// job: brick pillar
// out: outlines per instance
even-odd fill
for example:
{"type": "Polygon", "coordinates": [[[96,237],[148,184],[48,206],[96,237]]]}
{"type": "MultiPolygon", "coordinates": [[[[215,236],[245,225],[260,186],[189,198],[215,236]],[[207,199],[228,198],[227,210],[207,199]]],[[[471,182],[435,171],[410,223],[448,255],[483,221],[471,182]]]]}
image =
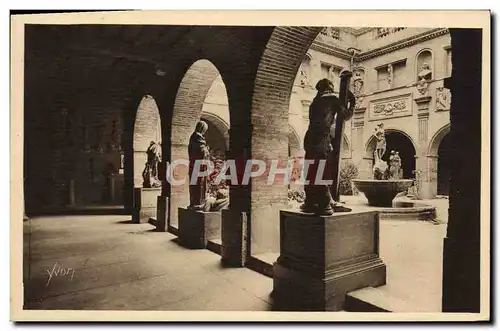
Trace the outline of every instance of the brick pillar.
{"type": "MultiPolygon", "coordinates": [[[[236,266],[245,266],[250,250],[250,237],[249,220],[251,205],[251,185],[230,185],[229,194],[230,204],[228,209],[222,211],[222,220],[221,237],[222,243],[221,254],[223,263],[227,265],[236,266]]],[[[251,145],[252,125],[248,123],[232,123],[231,127],[229,130],[230,144],[226,159],[235,161],[238,168],[238,182],[241,183],[241,178],[246,162],[250,157],[251,153],[251,145]]]]}
{"type": "MultiPolygon", "coordinates": [[[[452,153],[449,207],[449,217],[446,236],[444,240],[443,265],[443,289],[442,302],[443,312],[479,312],[481,307],[481,258],[490,259],[485,255],[481,256],[480,238],[481,220],[480,202],[482,197],[488,199],[483,193],[481,187],[481,155],[484,149],[488,153],[487,146],[481,146],[481,107],[482,77],[481,70],[486,63],[482,63],[482,43],[483,39],[482,30],[478,29],[450,29],[453,53],[452,60],[452,79],[445,81],[445,87],[450,88],[453,96],[451,103],[450,120],[451,124],[450,131],[452,153]]],[[[489,218],[483,221],[490,222],[489,218]]]]}
{"type": "Polygon", "coordinates": [[[423,96],[415,99],[417,105],[418,131],[418,144],[417,148],[416,171],[420,171],[420,185],[419,198],[424,199],[429,198],[429,191],[431,186],[428,166],[427,162],[428,134],[429,105],[431,100],[431,96],[423,96]]]}

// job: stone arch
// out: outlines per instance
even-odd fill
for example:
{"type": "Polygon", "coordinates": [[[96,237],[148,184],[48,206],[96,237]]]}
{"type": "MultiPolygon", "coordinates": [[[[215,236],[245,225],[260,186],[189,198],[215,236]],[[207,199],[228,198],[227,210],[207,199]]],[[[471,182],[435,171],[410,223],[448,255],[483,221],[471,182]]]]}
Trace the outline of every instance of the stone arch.
{"type": "MultiPolygon", "coordinates": [[[[180,83],[175,99],[173,109],[170,136],[171,145],[170,154],[170,161],[183,160],[188,160],[188,150],[189,138],[201,116],[205,99],[216,78],[221,74],[213,63],[205,59],[200,59],[193,63],[186,72],[180,83]]],[[[174,178],[178,180],[185,178],[184,185],[177,185],[171,186],[170,201],[170,225],[178,226],[178,207],[187,207],[189,204],[189,182],[187,178],[188,170],[186,166],[177,165],[173,174],[174,178]]]]}
{"type": "Polygon", "coordinates": [[[341,159],[350,159],[352,155],[351,154],[351,146],[348,139],[347,135],[344,133],[343,132],[343,136],[341,148],[341,159]]]}
{"type": "Polygon", "coordinates": [[[420,69],[422,63],[427,62],[428,62],[429,65],[432,72],[431,80],[435,78],[435,76],[434,55],[433,51],[429,48],[423,48],[425,49],[421,49],[416,55],[415,58],[415,62],[414,69],[415,67],[414,79],[417,83],[418,81],[418,76],[420,69]]]}
{"type": "Polygon", "coordinates": [[[440,144],[444,138],[450,131],[451,127],[450,123],[448,123],[438,130],[431,139],[429,145],[428,151],[428,155],[433,156],[437,156],[438,149],[440,144]]]}
{"type": "MultiPolygon", "coordinates": [[[[262,55],[255,78],[253,91],[251,121],[252,125],[251,152],[252,159],[269,160],[284,160],[288,158],[288,128],[289,106],[292,88],[300,66],[308,49],[321,30],[321,27],[275,27],[262,55]]],[[[252,178],[251,184],[250,236],[251,240],[250,251],[252,255],[268,252],[279,252],[279,209],[286,206],[288,195],[287,186],[276,180],[274,185],[267,185],[267,176],[261,176],[257,178],[252,178]]]]}
{"type": "MultiPolygon", "coordinates": [[[[413,171],[416,170],[416,154],[417,148],[413,138],[405,132],[401,130],[390,128],[385,129],[387,142],[387,150],[382,159],[387,162],[392,148],[399,151],[402,161],[403,177],[408,179],[414,177],[413,171]],[[390,139],[392,134],[394,139],[390,139]]],[[[376,139],[372,134],[365,145],[365,155],[363,159],[365,163],[363,168],[366,176],[368,172],[371,175],[374,159],[374,153],[376,146],[376,139]]]]}
{"type": "Polygon", "coordinates": [[[207,112],[202,112],[201,119],[207,122],[209,126],[206,136],[207,136],[207,142],[211,148],[211,150],[218,150],[225,155],[225,154],[229,147],[229,124],[221,117],[219,115],[207,112]]]}
{"type": "Polygon", "coordinates": [[[159,109],[155,100],[151,95],[144,95],[138,106],[134,123],[132,147],[133,147],[133,177],[134,187],[142,187],[143,185],[142,171],[147,160],[146,151],[151,141],[157,142],[161,141],[161,122],[159,109]]]}
{"type": "Polygon", "coordinates": [[[449,181],[451,164],[450,163],[450,148],[449,144],[450,142],[449,135],[451,127],[450,122],[436,132],[430,141],[427,154],[428,192],[425,193],[427,198],[435,198],[437,194],[444,195],[448,195],[449,189],[449,181]]]}

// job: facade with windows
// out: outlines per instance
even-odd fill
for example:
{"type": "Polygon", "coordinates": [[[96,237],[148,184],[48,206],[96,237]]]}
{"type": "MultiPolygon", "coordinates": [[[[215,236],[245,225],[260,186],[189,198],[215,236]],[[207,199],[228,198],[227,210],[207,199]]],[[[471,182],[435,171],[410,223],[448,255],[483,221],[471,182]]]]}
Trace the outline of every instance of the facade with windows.
{"type": "MultiPolygon", "coordinates": [[[[444,79],[451,76],[451,41],[448,28],[336,28],[328,27],[323,30],[314,41],[299,67],[290,99],[289,114],[289,151],[291,156],[303,156],[302,141],[308,125],[309,106],[316,93],[315,84],[319,79],[328,78],[333,82],[337,93],[340,82],[340,71],[347,69],[352,71],[351,89],[357,98],[354,116],[345,124],[341,155],[343,162],[353,162],[358,168],[360,178],[371,178],[374,159],[373,154],[376,144],[373,133],[377,124],[384,123],[387,141],[387,151],[384,158],[388,159],[391,150],[398,151],[402,159],[404,178],[418,179],[420,198],[434,198],[438,195],[448,195],[450,145],[447,138],[450,128],[449,114],[451,97],[449,90],[444,87],[444,79]]],[[[229,123],[227,101],[224,84],[219,77],[214,83],[205,100],[202,118],[214,126],[225,127],[220,123],[229,123]]],[[[224,132],[214,133],[219,142],[224,132]]],[[[216,149],[223,149],[223,143],[218,142],[216,149]]]]}

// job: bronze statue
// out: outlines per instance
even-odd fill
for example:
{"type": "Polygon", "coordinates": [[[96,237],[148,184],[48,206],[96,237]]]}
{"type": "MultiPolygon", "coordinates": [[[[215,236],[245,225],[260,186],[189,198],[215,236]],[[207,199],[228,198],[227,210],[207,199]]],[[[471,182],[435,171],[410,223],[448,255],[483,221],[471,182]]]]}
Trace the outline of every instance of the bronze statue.
{"type": "MultiPolygon", "coordinates": [[[[349,90],[348,97],[349,107],[343,105],[340,99],[334,95],[334,85],[329,79],[321,79],[316,85],[317,94],[309,108],[309,126],[304,138],[305,159],[313,161],[309,166],[306,178],[308,184],[304,185],[305,196],[305,201],[301,208],[303,212],[313,213],[320,215],[331,215],[334,211],[335,203],[330,190],[330,185],[320,184],[315,183],[320,161],[322,160],[326,163],[322,180],[332,180],[334,175],[332,169],[340,160],[334,160],[331,156],[333,149],[332,145],[331,128],[334,123],[336,115],[341,117],[345,121],[352,117],[355,103],[355,97],[349,90]]],[[[333,139],[343,139],[341,134],[333,139]]],[[[337,143],[335,145],[341,145],[337,143]]]]}
{"type": "Polygon", "coordinates": [[[149,146],[146,152],[147,156],[147,160],[143,174],[143,187],[148,188],[152,188],[161,187],[161,183],[158,178],[158,163],[161,162],[161,142],[157,143],[153,141],[151,141],[149,146]]]}
{"type": "MultiPolygon", "coordinates": [[[[210,160],[210,154],[209,149],[204,136],[208,129],[208,124],[203,121],[199,121],[196,126],[195,130],[191,136],[189,142],[188,150],[189,158],[189,181],[191,181],[191,176],[193,175],[195,162],[198,160],[210,160]]],[[[190,204],[188,208],[198,210],[204,210],[206,205],[206,198],[208,189],[207,176],[203,177],[198,177],[195,185],[189,184],[190,204]]],[[[201,164],[199,170],[202,171],[206,170],[206,165],[201,164]]]]}

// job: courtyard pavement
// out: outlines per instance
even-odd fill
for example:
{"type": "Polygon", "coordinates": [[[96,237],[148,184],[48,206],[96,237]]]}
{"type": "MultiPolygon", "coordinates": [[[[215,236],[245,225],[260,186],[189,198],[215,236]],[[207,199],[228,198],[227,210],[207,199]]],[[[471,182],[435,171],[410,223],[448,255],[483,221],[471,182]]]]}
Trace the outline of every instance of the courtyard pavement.
{"type": "MultiPolygon", "coordinates": [[[[260,311],[271,310],[272,279],[245,268],[223,268],[220,263],[220,256],[207,250],[189,250],[179,245],[174,234],[155,232],[151,224],[133,224],[127,215],[58,216],[33,218],[24,223],[24,238],[25,260],[24,267],[25,309],[114,310],[211,310],[260,311]]],[[[447,225],[415,221],[383,221],[381,225],[381,257],[387,266],[387,284],[381,290],[410,304],[414,311],[424,312],[428,311],[439,312],[441,308],[442,246],[447,225]]],[[[438,204],[438,218],[443,219],[448,200],[430,201],[438,204]]]]}

